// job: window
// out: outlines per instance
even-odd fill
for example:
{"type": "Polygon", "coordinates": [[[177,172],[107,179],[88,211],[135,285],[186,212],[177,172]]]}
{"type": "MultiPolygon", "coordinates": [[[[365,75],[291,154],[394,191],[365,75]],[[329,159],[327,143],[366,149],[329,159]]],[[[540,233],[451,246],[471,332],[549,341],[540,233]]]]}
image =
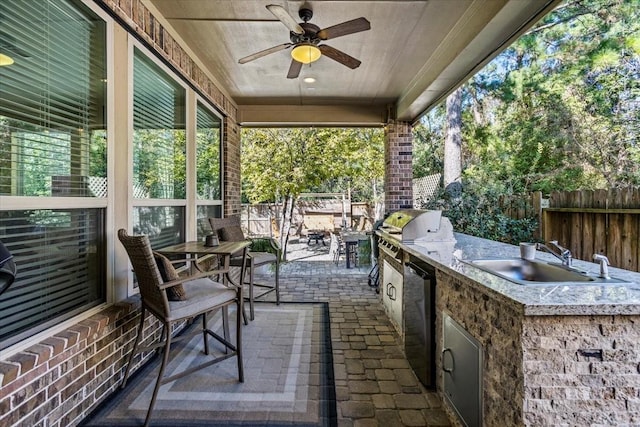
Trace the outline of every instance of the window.
{"type": "Polygon", "coordinates": [[[134,140],[134,198],[147,199],[185,199],[186,169],[185,140],[185,89],[172,79],[140,51],[136,48],[134,56],[134,96],[133,100],[134,140]]]}
{"type": "Polygon", "coordinates": [[[216,218],[222,218],[222,205],[201,205],[197,207],[197,240],[203,240],[205,236],[211,233],[212,231],[211,227],[207,219],[211,217],[216,218]]]}
{"type": "Polygon", "coordinates": [[[200,103],[198,103],[197,110],[197,125],[196,140],[197,162],[197,198],[200,200],[221,200],[221,177],[220,140],[221,120],[209,111],[200,103]]]}
{"type": "Polygon", "coordinates": [[[221,140],[221,119],[205,107],[202,103],[198,102],[197,107],[196,155],[197,203],[197,237],[199,241],[212,232],[208,221],[208,217],[222,217],[222,211],[221,140]]]}
{"type": "Polygon", "coordinates": [[[15,257],[18,269],[17,280],[0,298],[0,342],[4,348],[57,323],[80,313],[104,301],[105,297],[104,209],[62,209],[58,210],[0,211],[0,227],[3,231],[2,240],[15,257]]]}
{"type": "Polygon", "coordinates": [[[133,187],[134,199],[145,199],[154,203],[147,203],[143,200],[136,200],[134,210],[133,233],[149,235],[153,249],[184,241],[185,231],[186,177],[186,143],[185,120],[186,90],[139,50],[135,48],[134,52],[134,78],[133,119],[134,125],[133,174],[134,178],[133,187]]]}
{"type": "Polygon", "coordinates": [[[0,199],[0,238],[14,255],[18,269],[17,281],[0,297],[0,350],[22,339],[100,303],[105,300],[105,255],[104,251],[106,179],[105,87],[106,83],[106,23],[88,9],[71,0],[47,0],[37,1],[3,0],[0,4],[0,47],[14,62],[0,67],[0,198],[8,196],[21,197],[20,210],[10,210],[0,199]],[[56,209],[42,209],[41,198],[51,198],[56,209]],[[55,198],[61,196],[77,198],[78,204],[55,198]]]}

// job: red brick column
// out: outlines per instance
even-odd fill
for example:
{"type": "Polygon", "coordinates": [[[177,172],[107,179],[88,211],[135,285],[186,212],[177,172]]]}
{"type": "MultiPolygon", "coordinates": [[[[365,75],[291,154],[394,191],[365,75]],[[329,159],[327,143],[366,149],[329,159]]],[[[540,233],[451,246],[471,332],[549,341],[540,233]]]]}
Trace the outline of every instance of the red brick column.
{"type": "Polygon", "coordinates": [[[412,168],[412,141],[413,137],[411,125],[407,122],[395,121],[391,121],[385,128],[385,182],[384,186],[385,194],[385,213],[387,213],[401,209],[413,208],[413,196],[412,181],[413,177],[412,168]]]}
{"type": "Polygon", "coordinates": [[[224,140],[223,155],[224,172],[223,181],[223,190],[224,216],[240,215],[241,211],[241,173],[240,160],[241,150],[240,127],[233,118],[228,116],[224,118],[223,127],[223,142],[224,140]]]}

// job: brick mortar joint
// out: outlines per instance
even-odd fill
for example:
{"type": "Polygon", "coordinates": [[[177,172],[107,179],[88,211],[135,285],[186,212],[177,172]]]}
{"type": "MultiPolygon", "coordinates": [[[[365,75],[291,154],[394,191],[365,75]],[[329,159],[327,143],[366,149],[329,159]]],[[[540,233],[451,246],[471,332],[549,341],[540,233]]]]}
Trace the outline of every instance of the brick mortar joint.
{"type": "Polygon", "coordinates": [[[20,380],[43,363],[56,357],[56,356],[77,346],[79,342],[78,338],[79,332],[73,329],[80,325],[86,326],[86,322],[97,322],[97,327],[86,338],[86,347],[90,346],[101,338],[101,332],[109,328],[116,322],[125,318],[132,313],[136,312],[139,307],[139,298],[135,296],[112,305],[107,306],[103,310],[88,318],[82,320],[60,332],[45,338],[38,342],[16,353],[5,359],[0,359],[0,368],[4,363],[6,367],[12,366],[18,368],[18,374],[8,382],[4,384],[6,369],[0,369],[0,378],[0,382],[3,387],[15,381],[20,380]],[[51,349],[49,353],[49,357],[38,360],[36,364],[28,369],[23,370],[24,364],[19,361],[14,359],[27,360],[31,358],[37,357],[39,345],[45,346],[51,349]],[[59,352],[55,352],[52,344],[48,344],[45,342],[53,338],[63,341],[64,345],[59,352]],[[71,340],[70,335],[76,338],[71,340]]]}

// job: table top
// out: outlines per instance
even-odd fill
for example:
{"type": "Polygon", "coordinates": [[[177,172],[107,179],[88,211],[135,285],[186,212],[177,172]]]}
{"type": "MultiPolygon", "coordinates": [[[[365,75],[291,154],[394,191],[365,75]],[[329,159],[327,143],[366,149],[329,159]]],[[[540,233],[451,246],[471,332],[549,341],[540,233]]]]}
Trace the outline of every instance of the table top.
{"type": "Polygon", "coordinates": [[[344,232],[340,234],[342,238],[345,243],[349,243],[356,242],[363,240],[367,240],[371,237],[364,232],[344,232]]]}
{"type": "Polygon", "coordinates": [[[164,255],[191,254],[204,255],[208,254],[227,255],[231,255],[236,253],[247,247],[251,244],[251,241],[245,240],[246,241],[228,242],[229,241],[222,242],[217,246],[205,246],[203,241],[193,241],[181,243],[157,249],[158,252],[164,255]]]}

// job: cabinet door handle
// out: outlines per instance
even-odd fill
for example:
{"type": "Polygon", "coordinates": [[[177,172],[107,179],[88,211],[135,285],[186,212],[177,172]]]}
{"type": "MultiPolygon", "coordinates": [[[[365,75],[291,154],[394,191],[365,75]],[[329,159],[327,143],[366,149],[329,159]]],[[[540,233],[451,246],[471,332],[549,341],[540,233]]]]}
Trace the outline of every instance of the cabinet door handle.
{"type": "Polygon", "coordinates": [[[442,350],[441,358],[442,356],[442,370],[448,373],[452,373],[454,370],[454,359],[452,351],[450,348],[446,348],[442,350]],[[445,360],[445,354],[448,353],[452,356],[450,358],[451,360],[451,367],[447,368],[445,360]]]}
{"type": "Polygon", "coordinates": [[[388,296],[390,300],[395,301],[396,299],[396,292],[395,285],[394,287],[390,281],[387,285],[387,296],[388,296]]]}

